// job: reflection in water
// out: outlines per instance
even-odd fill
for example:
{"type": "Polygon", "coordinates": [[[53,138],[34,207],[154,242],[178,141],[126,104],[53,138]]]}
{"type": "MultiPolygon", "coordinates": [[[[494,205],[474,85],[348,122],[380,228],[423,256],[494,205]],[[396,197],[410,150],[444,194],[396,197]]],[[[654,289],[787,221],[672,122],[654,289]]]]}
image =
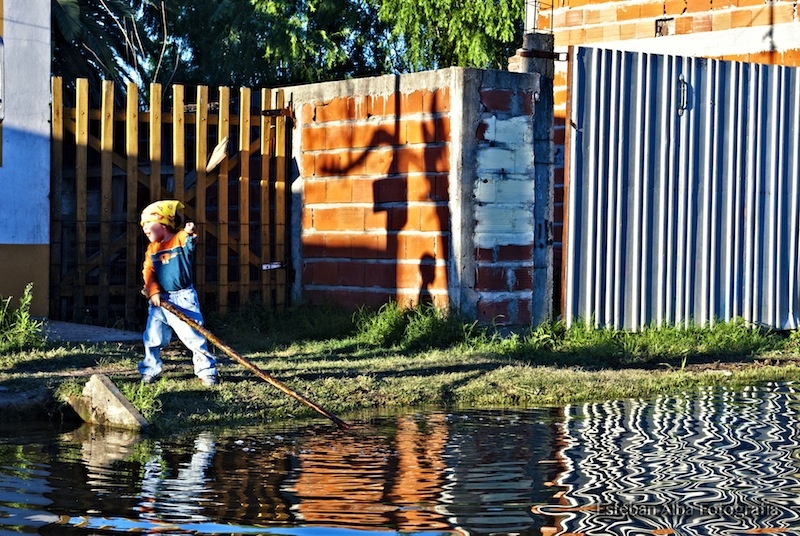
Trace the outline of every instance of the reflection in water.
{"type": "Polygon", "coordinates": [[[210,430],[174,437],[146,438],[84,426],[67,432],[0,430],[0,533],[112,535],[134,532],[150,534],[275,534],[316,535],[324,528],[330,536],[405,534],[516,535],[563,534],[715,534],[789,532],[800,529],[800,492],[797,417],[800,404],[792,386],[774,385],[741,391],[705,390],[694,396],[661,397],[653,402],[627,401],[534,411],[423,413],[363,422],[344,432],[326,423],[268,428],[210,430]]]}
{"type": "Polygon", "coordinates": [[[5,530],[59,534],[119,534],[130,532],[178,534],[316,534],[324,526],[340,534],[376,532],[383,534],[537,534],[546,520],[530,512],[530,505],[553,494],[543,484],[556,476],[557,466],[537,463],[540,455],[554,452],[557,410],[507,413],[487,412],[418,414],[366,423],[344,432],[325,425],[291,428],[206,431],[181,437],[146,439],[87,426],[59,435],[49,435],[21,443],[17,435],[0,433],[0,456],[7,460],[0,468],[0,534],[5,530]]]}
{"type": "Polygon", "coordinates": [[[738,392],[706,389],[699,396],[662,397],[653,402],[613,402],[565,408],[564,444],[560,454],[567,469],[557,480],[565,491],[558,504],[537,508],[539,512],[557,515],[559,532],[567,534],[716,534],[786,532],[800,529],[800,482],[798,478],[798,397],[791,386],[772,385],[738,392]]]}

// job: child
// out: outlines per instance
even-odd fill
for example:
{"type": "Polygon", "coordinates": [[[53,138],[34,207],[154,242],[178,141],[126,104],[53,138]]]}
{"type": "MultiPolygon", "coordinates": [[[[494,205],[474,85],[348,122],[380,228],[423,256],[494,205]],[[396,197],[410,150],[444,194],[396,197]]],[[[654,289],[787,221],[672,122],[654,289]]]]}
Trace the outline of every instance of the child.
{"type": "Polygon", "coordinates": [[[145,356],[137,366],[144,383],[152,383],[162,370],[163,364],[160,355],[161,349],[169,343],[173,330],[186,347],[192,351],[194,372],[204,385],[210,386],[218,383],[215,358],[209,351],[205,337],[172,314],[159,307],[166,299],[199,324],[203,325],[203,319],[199,308],[198,297],[193,285],[193,257],[196,239],[195,224],[189,221],[181,231],[176,230],[181,220],[176,211],[184,205],[177,200],[161,200],[148,205],[141,214],[141,226],[150,243],[146,250],[143,265],[144,293],[150,301],[147,322],[143,337],[145,356]]]}

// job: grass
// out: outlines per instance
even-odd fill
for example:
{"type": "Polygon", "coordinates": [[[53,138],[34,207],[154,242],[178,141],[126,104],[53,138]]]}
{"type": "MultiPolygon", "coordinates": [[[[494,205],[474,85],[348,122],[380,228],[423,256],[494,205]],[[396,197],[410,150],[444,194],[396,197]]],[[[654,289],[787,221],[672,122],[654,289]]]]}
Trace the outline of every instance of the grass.
{"type": "MultiPolygon", "coordinates": [[[[741,386],[768,381],[794,381],[800,378],[800,336],[756,329],[739,320],[705,327],[652,327],[636,333],[593,328],[580,324],[567,328],[558,321],[502,337],[496,330],[478,326],[440,310],[422,306],[408,311],[390,303],[377,311],[359,310],[355,315],[329,306],[298,306],[278,316],[256,306],[222,317],[210,315],[207,324],[213,333],[265,372],[344,420],[353,419],[363,412],[388,411],[422,407],[457,408],[527,407],[626,398],[644,398],[712,385],[741,386]]],[[[315,412],[251,373],[219,351],[221,384],[214,388],[203,387],[192,375],[190,354],[177,342],[164,352],[165,372],[155,384],[141,385],[135,368],[142,350],[136,346],[116,345],[43,346],[35,342],[0,351],[0,387],[14,391],[45,383],[59,401],[79,393],[89,373],[101,371],[108,375],[159,432],[213,425],[254,424],[280,419],[319,417],[315,412]]]]}

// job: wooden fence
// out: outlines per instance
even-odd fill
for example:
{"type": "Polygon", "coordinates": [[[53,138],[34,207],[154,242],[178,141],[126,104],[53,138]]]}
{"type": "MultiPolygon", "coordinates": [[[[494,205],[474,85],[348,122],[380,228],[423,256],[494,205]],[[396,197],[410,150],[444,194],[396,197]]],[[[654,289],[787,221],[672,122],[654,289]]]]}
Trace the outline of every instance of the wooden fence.
{"type": "Polygon", "coordinates": [[[63,80],[55,76],[52,81],[52,115],[51,264],[50,313],[52,319],[139,329],[144,322],[146,302],[140,293],[142,286],[141,264],[146,243],[139,222],[141,209],[154,200],[173,198],[185,203],[184,216],[197,222],[199,238],[195,261],[195,280],[203,311],[227,312],[231,307],[253,301],[278,309],[284,307],[288,299],[287,272],[289,268],[288,184],[291,168],[291,106],[284,102],[283,91],[239,89],[238,98],[232,98],[230,88],[218,87],[211,103],[208,86],[197,86],[194,102],[188,102],[184,86],[174,85],[166,99],[159,84],[150,85],[148,110],[141,110],[137,85],[129,84],[126,89],[126,110],[115,109],[115,88],[112,82],[103,82],[99,108],[90,108],[88,81],[77,79],[73,107],[66,107],[63,80]],[[228,139],[223,159],[216,167],[207,167],[211,152],[228,139]]]}

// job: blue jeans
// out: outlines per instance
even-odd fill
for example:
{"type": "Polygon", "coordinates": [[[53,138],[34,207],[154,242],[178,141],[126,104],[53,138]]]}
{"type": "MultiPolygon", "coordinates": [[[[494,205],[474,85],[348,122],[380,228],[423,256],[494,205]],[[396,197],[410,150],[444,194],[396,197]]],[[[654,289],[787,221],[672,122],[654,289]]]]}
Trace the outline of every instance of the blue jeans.
{"type": "MultiPolygon", "coordinates": [[[[216,358],[210,353],[205,337],[194,329],[171,313],[150,304],[146,326],[143,336],[144,350],[144,359],[138,363],[138,372],[143,375],[156,376],[162,371],[163,363],[160,357],[161,349],[170,342],[173,331],[187,348],[193,353],[194,374],[201,378],[216,375],[216,358]]],[[[198,324],[203,325],[203,319],[199,307],[198,297],[194,287],[168,293],[170,302],[198,324]]]]}

